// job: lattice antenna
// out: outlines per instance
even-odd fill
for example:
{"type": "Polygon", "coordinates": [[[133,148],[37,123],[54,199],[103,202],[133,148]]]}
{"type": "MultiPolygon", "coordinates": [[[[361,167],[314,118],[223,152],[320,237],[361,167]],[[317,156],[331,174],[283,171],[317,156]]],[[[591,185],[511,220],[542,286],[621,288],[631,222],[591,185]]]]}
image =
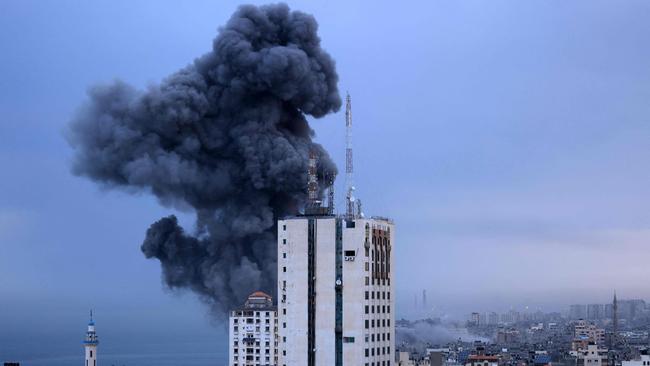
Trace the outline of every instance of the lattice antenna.
{"type": "Polygon", "coordinates": [[[330,215],[334,214],[335,207],[334,196],[335,198],[334,181],[333,175],[328,177],[329,181],[328,182],[328,212],[330,215]]]}
{"type": "Polygon", "coordinates": [[[319,194],[319,190],[317,172],[317,158],[316,153],[311,149],[309,153],[308,168],[308,203],[310,207],[315,207],[320,205],[319,194]]]}
{"type": "Polygon", "coordinates": [[[355,199],[353,193],[354,189],[353,176],[353,160],[352,137],[352,122],[351,99],[349,92],[346,97],[346,216],[350,219],[356,217],[355,208],[355,199]]]}

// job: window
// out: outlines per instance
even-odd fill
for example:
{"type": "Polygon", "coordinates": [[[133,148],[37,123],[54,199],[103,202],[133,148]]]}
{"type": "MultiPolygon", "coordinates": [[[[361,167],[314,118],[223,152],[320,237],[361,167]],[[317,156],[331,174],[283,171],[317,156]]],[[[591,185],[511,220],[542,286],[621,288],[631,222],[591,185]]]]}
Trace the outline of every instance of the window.
{"type": "Polygon", "coordinates": [[[357,253],[353,250],[345,250],[344,255],[344,256],[349,257],[355,256],[356,254],[357,253]]]}
{"type": "Polygon", "coordinates": [[[343,337],[343,342],[346,343],[354,343],[355,341],[355,337],[343,337]]]}
{"type": "Polygon", "coordinates": [[[283,272],[286,272],[286,267],[283,267],[283,272]]]}
{"type": "Polygon", "coordinates": [[[368,300],[369,298],[369,291],[365,291],[365,299],[368,300]]]}
{"type": "Polygon", "coordinates": [[[286,258],[286,254],[287,253],[283,252],[283,258],[287,259],[286,258]]]}
{"type": "Polygon", "coordinates": [[[287,242],[287,240],[285,239],[283,239],[283,244],[286,244],[287,242]]]}
{"type": "Polygon", "coordinates": [[[369,312],[369,306],[367,305],[365,305],[365,314],[368,314],[369,312]]]}
{"type": "Polygon", "coordinates": [[[283,225],[283,231],[286,231],[286,225],[283,225]]]}

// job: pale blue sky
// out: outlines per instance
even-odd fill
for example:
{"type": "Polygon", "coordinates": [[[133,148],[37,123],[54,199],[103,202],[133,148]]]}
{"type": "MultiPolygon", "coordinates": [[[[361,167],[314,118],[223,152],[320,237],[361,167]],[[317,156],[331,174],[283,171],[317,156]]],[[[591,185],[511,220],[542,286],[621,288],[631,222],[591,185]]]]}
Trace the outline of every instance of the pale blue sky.
{"type": "MultiPolygon", "coordinates": [[[[415,293],[426,287],[430,301],[442,310],[464,312],[528,305],[556,309],[573,302],[608,301],[614,288],[624,297],[650,297],[647,281],[650,276],[650,194],[650,3],[646,1],[455,1],[385,2],[289,1],[290,6],[316,15],[323,44],[337,62],[341,92],[349,90],[353,97],[356,182],[366,213],[393,217],[398,224],[397,259],[398,312],[409,313],[415,293]]],[[[69,174],[71,151],[62,135],[71,115],[84,99],[88,86],[119,78],[138,87],[157,82],[209,50],[217,28],[226,21],[238,3],[231,1],[172,2],[154,1],[5,1],[0,2],[0,317],[0,339],[16,335],[21,327],[43,324],[41,332],[80,334],[87,308],[94,306],[107,333],[137,335],[160,329],[215,336],[200,305],[191,294],[171,295],[161,288],[159,263],[144,258],[139,248],[147,226],[171,210],[158,205],[151,196],[101,191],[92,183],[69,174]]],[[[340,113],[313,122],[319,140],[342,166],[344,146],[344,115],[340,113]]]]}

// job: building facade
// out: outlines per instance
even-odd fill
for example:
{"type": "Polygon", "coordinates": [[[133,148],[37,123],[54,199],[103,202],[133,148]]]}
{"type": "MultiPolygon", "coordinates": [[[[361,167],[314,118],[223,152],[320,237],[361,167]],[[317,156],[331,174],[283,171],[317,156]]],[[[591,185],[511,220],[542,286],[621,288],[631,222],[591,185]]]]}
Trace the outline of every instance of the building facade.
{"type": "Polygon", "coordinates": [[[242,307],[231,311],[229,319],[229,366],[274,366],[278,364],[277,351],[277,311],[270,296],[259,291],[251,294],[242,307]]]}
{"type": "Polygon", "coordinates": [[[394,322],[393,261],[394,224],[390,220],[382,218],[342,217],[329,214],[318,214],[293,217],[278,221],[278,304],[279,366],[303,365],[313,366],[385,366],[394,364],[395,340],[394,322]]]}
{"type": "Polygon", "coordinates": [[[650,366],[650,355],[641,355],[639,359],[635,360],[626,361],[622,361],[622,366],[650,366]]]}
{"type": "Polygon", "coordinates": [[[589,344],[586,349],[579,349],[577,353],[576,366],[608,366],[608,353],[607,349],[600,348],[597,344],[589,344]]]}
{"type": "Polygon", "coordinates": [[[595,343],[601,345],[605,344],[606,338],[606,334],[604,329],[600,328],[593,324],[584,320],[580,320],[574,323],[574,338],[578,340],[584,340],[595,343]]]}

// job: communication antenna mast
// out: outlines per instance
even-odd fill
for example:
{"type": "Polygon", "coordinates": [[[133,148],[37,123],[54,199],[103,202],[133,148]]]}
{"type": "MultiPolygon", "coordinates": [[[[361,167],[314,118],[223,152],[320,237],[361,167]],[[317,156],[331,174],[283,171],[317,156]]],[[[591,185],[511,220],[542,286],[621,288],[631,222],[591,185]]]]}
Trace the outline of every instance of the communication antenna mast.
{"type": "Polygon", "coordinates": [[[351,219],[356,217],[355,208],[355,199],[353,195],[354,188],[353,181],[353,161],[352,138],[352,123],[351,100],[349,93],[347,93],[346,100],[346,218],[351,219]]]}
{"type": "Polygon", "coordinates": [[[334,198],[335,194],[334,187],[334,179],[332,175],[331,174],[328,178],[328,214],[333,215],[335,207],[334,206],[334,198]]]}
{"type": "Polygon", "coordinates": [[[309,153],[308,168],[308,203],[310,207],[315,207],[320,205],[319,194],[318,190],[319,190],[317,174],[317,158],[315,152],[311,149],[309,153]]]}

